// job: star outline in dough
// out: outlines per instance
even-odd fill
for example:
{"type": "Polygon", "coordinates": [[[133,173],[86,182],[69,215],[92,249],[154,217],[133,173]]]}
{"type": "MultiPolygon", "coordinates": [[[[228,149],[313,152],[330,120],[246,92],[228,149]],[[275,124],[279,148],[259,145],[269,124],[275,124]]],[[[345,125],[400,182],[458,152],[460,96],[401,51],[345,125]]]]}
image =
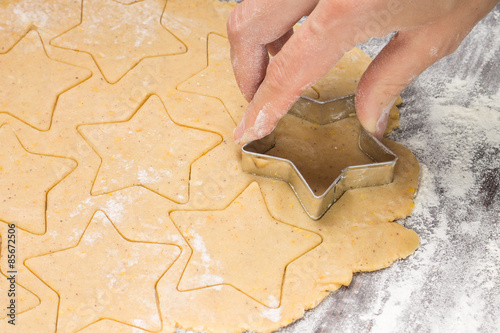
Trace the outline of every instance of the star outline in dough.
{"type": "Polygon", "coordinates": [[[64,180],[75,170],[76,170],[79,164],[75,159],[67,157],[55,155],[50,155],[33,152],[27,149],[23,144],[15,132],[10,126],[10,125],[5,123],[0,125],[0,131],[4,128],[10,128],[11,132],[13,136],[19,144],[20,148],[21,148],[28,154],[38,156],[68,160],[74,162],[74,166],[70,170],[66,172],[61,176],[58,176],[59,180],[54,183],[45,190],[44,200],[45,202],[44,216],[43,220],[44,226],[44,231],[41,233],[37,233],[24,227],[18,226],[16,222],[8,221],[4,220],[0,215],[0,221],[9,224],[16,224],[16,228],[18,228],[32,234],[38,235],[42,235],[46,234],[47,230],[47,221],[48,199],[49,193],[58,185],[64,180]]]}
{"type": "Polygon", "coordinates": [[[191,252],[179,279],[176,288],[179,292],[189,292],[211,288],[225,286],[231,287],[264,306],[273,309],[277,309],[281,307],[283,295],[283,288],[289,265],[301,257],[312,251],[321,245],[324,240],[322,235],[314,231],[293,225],[275,218],[269,209],[265,198],[262,193],[259,184],[254,181],[235,197],[228,206],[222,209],[205,209],[201,210],[187,209],[189,210],[176,209],[169,212],[170,218],[177,229],[184,239],[185,244],[187,244],[191,252]],[[221,213],[231,208],[232,204],[238,204],[243,195],[257,187],[260,197],[256,200],[250,199],[256,203],[261,197],[265,208],[266,216],[275,222],[276,225],[280,225],[307,232],[310,235],[314,235],[319,238],[319,242],[317,242],[306,250],[295,256],[284,265],[280,282],[279,298],[278,303],[269,299],[265,301],[256,297],[245,291],[230,281],[225,281],[221,283],[214,283],[204,286],[200,286],[191,288],[183,289],[180,286],[188,268],[192,262],[193,257],[196,251],[192,243],[189,239],[191,238],[181,231],[179,224],[172,215],[176,213],[221,213]]]}
{"type": "Polygon", "coordinates": [[[57,60],[50,57],[48,53],[45,45],[36,26],[32,24],[20,38],[8,49],[4,52],[0,53],[0,57],[8,54],[17,47],[33,32],[36,34],[37,40],[39,40],[40,51],[45,55],[47,61],[60,63],[66,66],[70,66],[83,72],[84,71],[89,72],[84,75],[79,75],[78,80],[80,77],[84,78],[71,85],[63,88],[60,92],[54,94],[55,96],[53,105],[51,106],[50,117],[47,128],[34,125],[30,121],[23,119],[23,117],[16,115],[15,112],[2,110],[2,106],[0,103],[0,114],[6,114],[35,129],[42,132],[48,132],[52,128],[53,118],[60,96],[88,80],[93,76],[93,72],[86,68],[61,60],[57,60]]]}
{"type": "MultiPolygon", "coordinates": [[[[53,256],[68,251],[74,250],[81,246],[82,242],[84,239],[90,226],[99,218],[103,219],[104,223],[108,222],[111,226],[107,227],[119,236],[123,241],[138,244],[158,245],[167,246],[172,246],[176,248],[174,256],[175,257],[156,280],[153,285],[156,307],[161,327],[159,330],[153,330],[156,332],[162,331],[164,326],[162,310],[161,304],[159,302],[159,298],[157,286],[160,280],[161,280],[180,258],[182,253],[182,247],[177,244],[171,243],[164,243],[148,241],[138,241],[127,238],[118,228],[115,224],[104,211],[98,209],[93,213],[91,218],[85,227],[77,243],[72,246],[47,253],[37,255],[24,260],[24,266],[44,284],[57,295],[58,301],[56,319],[56,327],[59,332],[61,299],[61,293],[51,286],[51,284],[45,280],[41,278],[41,274],[36,273],[34,269],[30,268],[29,261],[33,259],[35,260],[47,256],[53,256]],[[100,217],[97,215],[103,215],[100,217]]],[[[79,328],[78,331],[85,329],[98,322],[104,320],[110,320],[118,322],[128,326],[143,330],[151,331],[150,329],[130,324],[118,319],[103,316],[98,318],[98,319],[79,328]]],[[[95,222],[96,224],[102,222],[95,222]]],[[[125,251],[129,250],[127,247],[125,251]]]]}
{"type": "Polygon", "coordinates": [[[76,127],[79,134],[87,143],[97,155],[100,159],[100,163],[93,181],[91,192],[92,196],[108,195],[117,191],[137,186],[142,187],[160,196],[176,203],[183,204],[189,202],[191,195],[191,187],[190,183],[191,179],[191,169],[193,164],[199,159],[207,154],[207,153],[223,143],[223,138],[221,134],[212,130],[196,128],[189,125],[183,125],[172,118],[163,101],[159,96],[153,93],[154,94],[148,94],[131,115],[125,120],[96,123],[81,124],[76,127]],[[210,133],[218,136],[218,142],[214,145],[211,146],[207,145],[208,149],[203,149],[200,155],[192,160],[189,165],[188,179],[186,181],[187,193],[187,197],[185,201],[179,201],[144,184],[130,184],[112,189],[103,191],[96,193],[94,189],[102,169],[102,166],[106,163],[106,159],[104,158],[96,147],[86,136],[82,131],[82,127],[86,127],[112,125],[125,124],[133,120],[135,116],[139,113],[144,106],[150,102],[154,102],[153,98],[158,100],[162,107],[162,111],[164,111],[169,119],[175,126],[206,133],[210,133]]]}
{"type": "MultiPolygon", "coordinates": [[[[242,106],[240,104],[240,109],[230,110],[228,103],[229,104],[233,104],[224,101],[221,95],[212,95],[198,91],[191,90],[187,87],[181,87],[188,85],[198,77],[204,77],[206,73],[210,71],[212,67],[216,67],[225,61],[229,61],[229,58],[219,59],[210,59],[214,57],[212,56],[210,50],[216,47],[214,45],[220,42],[219,40],[211,41],[211,38],[221,38],[227,42],[228,42],[228,37],[216,32],[211,32],[207,34],[206,49],[206,53],[207,61],[205,67],[195,73],[177,85],[176,89],[182,92],[194,94],[216,99],[220,101],[235,124],[239,122],[236,116],[241,117],[248,103],[241,95],[242,106]]],[[[234,83],[235,92],[237,87],[236,83],[234,83]]],[[[238,96],[242,94],[238,91],[238,96]]],[[[212,73],[208,73],[208,75],[213,75],[212,73]]],[[[220,75],[219,73],[214,75],[220,75]]]]}

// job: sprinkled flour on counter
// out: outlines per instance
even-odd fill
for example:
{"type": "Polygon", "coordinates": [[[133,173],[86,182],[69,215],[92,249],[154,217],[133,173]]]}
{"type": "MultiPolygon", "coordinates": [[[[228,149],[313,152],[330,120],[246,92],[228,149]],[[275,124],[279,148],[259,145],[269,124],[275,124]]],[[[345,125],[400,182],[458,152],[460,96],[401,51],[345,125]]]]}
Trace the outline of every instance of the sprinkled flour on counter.
{"type": "MultiPolygon", "coordinates": [[[[416,231],[422,240],[420,246],[414,254],[384,270],[356,275],[351,285],[331,294],[316,309],[306,312],[303,319],[280,331],[281,333],[356,332],[388,333],[395,332],[500,332],[500,194],[500,58],[500,9],[498,5],[496,10],[477,26],[455,53],[437,63],[415,80],[403,94],[404,103],[401,108],[401,128],[396,130],[390,138],[408,147],[417,157],[421,165],[420,186],[415,201],[415,209],[411,216],[398,222],[416,231]]],[[[386,43],[388,39],[375,39],[360,47],[373,57],[386,43]]]]}

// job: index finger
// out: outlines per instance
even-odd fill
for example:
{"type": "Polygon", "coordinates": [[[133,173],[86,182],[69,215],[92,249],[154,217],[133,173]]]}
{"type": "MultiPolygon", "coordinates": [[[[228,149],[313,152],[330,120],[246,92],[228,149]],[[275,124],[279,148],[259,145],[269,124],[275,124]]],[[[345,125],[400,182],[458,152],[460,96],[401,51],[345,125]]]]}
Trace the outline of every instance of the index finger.
{"type": "Polygon", "coordinates": [[[227,23],[227,27],[231,50],[231,59],[236,80],[245,98],[250,101],[253,97],[258,87],[264,78],[269,59],[266,45],[275,41],[288,34],[291,28],[304,16],[309,14],[316,5],[318,0],[277,0],[273,1],[263,0],[246,0],[238,5],[231,14],[227,23]]]}
{"type": "Polygon", "coordinates": [[[337,2],[329,1],[321,1],[302,26],[288,41],[277,55],[270,61],[264,78],[247,109],[243,119],[234,132],[235,140],[240,144],[263,137],[272,131],[281,117],[289,110],[303,92],[309,88],[331,68],[335,65],[345,52],[358,42],[353,38],[353,28],[362,21],[360,16],[355,20],[357,9],[334,6],[337,2]]]}

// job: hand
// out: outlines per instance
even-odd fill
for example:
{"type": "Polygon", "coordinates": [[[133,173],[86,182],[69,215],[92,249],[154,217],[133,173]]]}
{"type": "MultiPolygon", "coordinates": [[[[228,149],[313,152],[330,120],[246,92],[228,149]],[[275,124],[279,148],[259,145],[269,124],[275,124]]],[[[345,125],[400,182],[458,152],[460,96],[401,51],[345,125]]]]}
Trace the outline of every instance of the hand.
{"type": "Polygon", "coordinates": [[[231,46],[231,60],[237,82],[245,98],[250,102],[241,121],[234,131],[235,141],[241,144],[260,138],[270,133],[303,92],[309,88],[335,65],[346,51],[372,37],[382,37],[394,31],[398,31],[371,64],[360,81],[356,94],[356,111],[361,124],[370,132],[379,138],[383,135],[387,122],[388,112],[397,97],[411,81],[433,63],[454,51],[469,32],[500,0],[362,0],[245,0],[233,10],[227,23],[228,35],[231,46]],[[293,27],[303,15],[308,17],[300,29],[294,34],[293,27]],[[270,61],[269,52],[273,57],[270,61]]]}

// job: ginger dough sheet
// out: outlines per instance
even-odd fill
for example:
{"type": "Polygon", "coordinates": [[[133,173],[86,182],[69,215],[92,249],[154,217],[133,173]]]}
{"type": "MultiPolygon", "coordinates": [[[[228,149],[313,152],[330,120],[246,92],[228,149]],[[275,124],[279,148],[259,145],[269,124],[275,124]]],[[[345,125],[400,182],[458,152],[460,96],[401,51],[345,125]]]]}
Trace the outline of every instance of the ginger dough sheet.
{"type": "MultiPolygon", "coordinates": [[[[384,186],[352,190],[345,193],[320,221],[309,220],[288,184],[242,173],[240,147],[233,142],[232,133],[247,104],[237,88],[231,68],[224,22],[235,4],[209,0],[120,0],[44,1],[40,7],[27,0],[9,0],[0,2],[1,33],[0,46],[0,226],[0,332],[13,332],[12,315],[4,310],[14,300],[15,330],[26,333],[71,332],[173,332],[178,328],[210,332],[274,331],[301,318],[306,310],[317,305],[330,292],[349,285],[354,273],[379,270],[412,253],[420,243],[416,233],[393,221],[410,215],[420,170],[417,160],[407,148],[385,139],[384,143],[399,156],[393,183],[384,186]],[[15,261],[9,260],[9,234],[15,234],[15,261]],[[15,281],[10,284],[9,271],[16,271],[15,281]],[[16,298],[7,295],[10,287],[16,290],[16,298]]],[[[315,98],[353,93],[367,62],[366,56],[356,48],[307,94],[315,98]]],[[[354,136],[358,121],[354,118],[338,124],[338,136],[351,126],[354,136]]],[[[332,147],[313,136],[308,140],[324,146],[328,163],[332,147]]],[[[298,156],[307,157],[308,147],[302,144],[298,156]]],[[[390,124],[397,125],[398,112],[395,107],[390,124]]],[[[321,173],[319,169],[311,171],[311,178],[321,173]]]]}

